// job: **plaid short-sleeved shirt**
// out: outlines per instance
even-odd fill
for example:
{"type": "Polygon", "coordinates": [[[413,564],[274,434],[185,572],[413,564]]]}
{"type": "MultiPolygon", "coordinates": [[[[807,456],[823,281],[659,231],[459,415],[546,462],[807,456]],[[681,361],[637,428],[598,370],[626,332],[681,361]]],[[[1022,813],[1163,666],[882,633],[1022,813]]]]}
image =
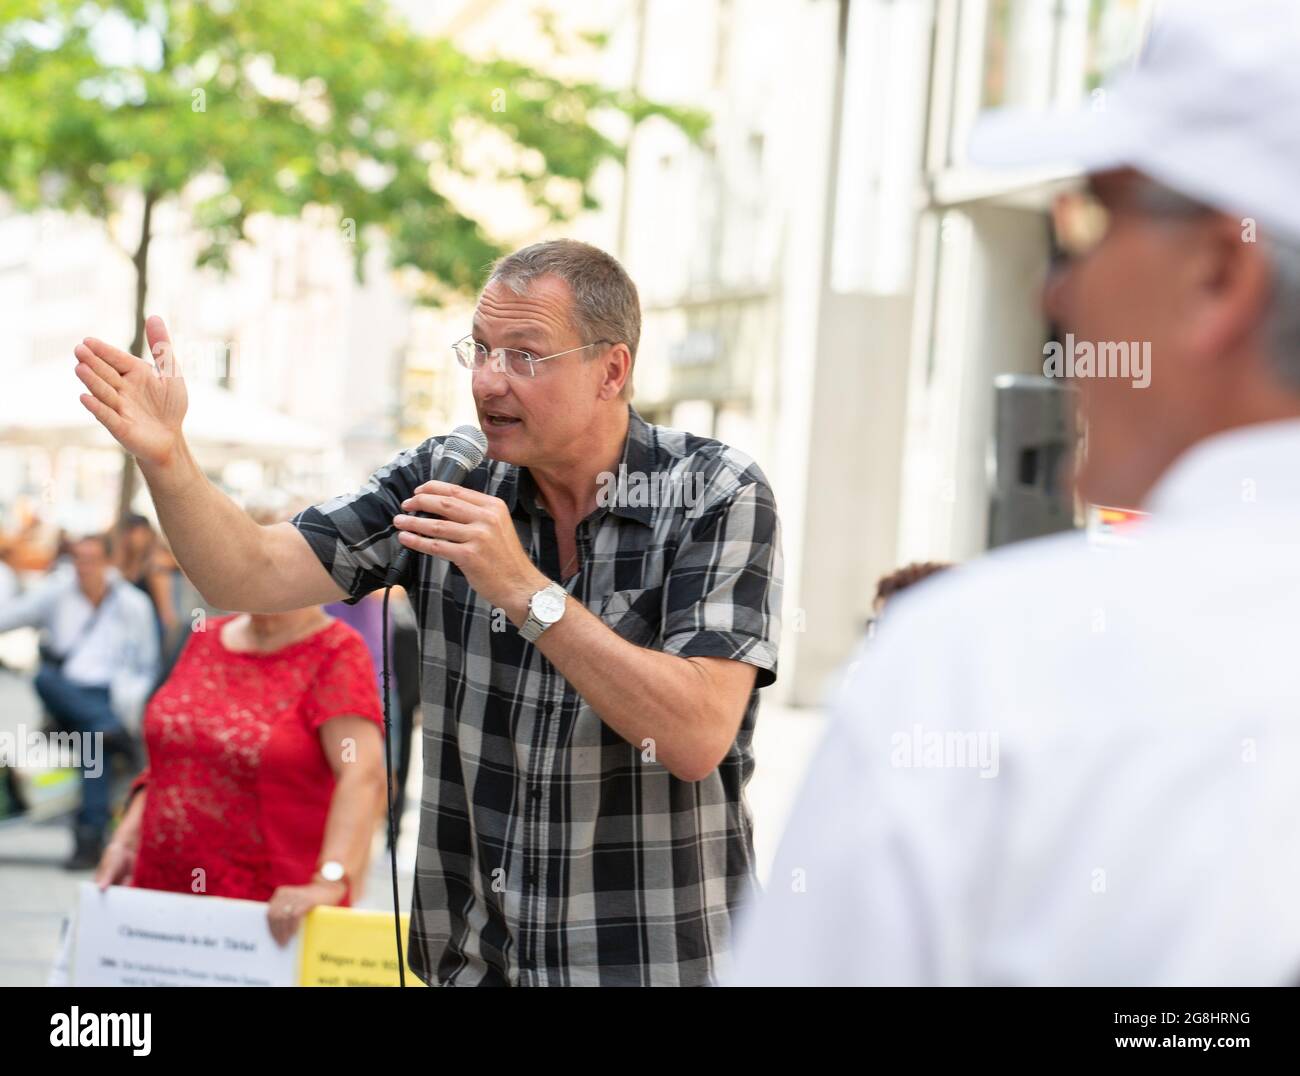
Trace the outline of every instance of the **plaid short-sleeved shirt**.
{"type": "MultiPolygon", "coordinates": [[[[576,528],[581,567],[565,588],[614,631],[634,644],[682,656],[717,656],[751,663],[759,670],[736,741],[716,770],[698,783],[676,779],[641,745],[629,744],[607,727],[548,660],[446,560],[416,554],[409,589],[421,628],[424,781],[409,944],[410,967],[429,984],[608,985],[703,985],[715,979],[717,959],[729,951],[734,913],[754,882],[752,822],[743,791],[753,769],[752,740],[760,688],[775,681],[782,569],[777,512],[767,480],[750,458],[716,441],[645,423],[632,407],[620,471],[602,488],[612,495],[576,528]]],[[[293,520],[336,582],[355,600],[379,587],[399,547],[392,522],[403,500],[431,475],[445,439],[437,436],[397,456],[358,491],[307,509],[293,520]]],[[[554,521],[537,502],[528,469],[486,459],[464,484],[502,499],[512,511],[522,546],[543,574],[561,576],[554,521]]]]}

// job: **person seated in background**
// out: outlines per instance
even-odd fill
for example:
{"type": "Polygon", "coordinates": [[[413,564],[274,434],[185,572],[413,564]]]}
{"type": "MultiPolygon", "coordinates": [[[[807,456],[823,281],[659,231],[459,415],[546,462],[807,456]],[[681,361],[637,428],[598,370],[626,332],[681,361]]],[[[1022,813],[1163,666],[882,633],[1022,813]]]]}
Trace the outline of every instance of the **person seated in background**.
{"type": "Polygon", "coordinates": [[[112,543],[107,535],[93,535],[71,543],[72,571],[55,571],[33,590],[0,605],[0,633],[24,627],[41,629],[40,664],[34,686],[52,721],[61,730],[83,735],[81,761],[83,786],[82,803],[74,819],[74,852],[65,865],[70,869],[90,869],[98,862],[110,813],[110,758],[119,754],[134,758],[134,743],[130,731],[138,726],[139,713],[157,672],[159,645],[150,601],[124,580],[111,563],[112,543]]]}
{"type": "Polygon", "coordinates": [[[385,797],[381,708],[374,672],[364,642],[355,630],[315,606],[277,614],[231,614],[204,619],[190,634],[172,673],[148,703],[143,726],[151,765],[134,781],[129,805],[100,862],[95,881],[104,889],[113,884],[268,902],[269,929],[280,944],[288,943],[303,916],[316,905],[346,905],[355,899],[364,880],[371,842],[385,797]]]}

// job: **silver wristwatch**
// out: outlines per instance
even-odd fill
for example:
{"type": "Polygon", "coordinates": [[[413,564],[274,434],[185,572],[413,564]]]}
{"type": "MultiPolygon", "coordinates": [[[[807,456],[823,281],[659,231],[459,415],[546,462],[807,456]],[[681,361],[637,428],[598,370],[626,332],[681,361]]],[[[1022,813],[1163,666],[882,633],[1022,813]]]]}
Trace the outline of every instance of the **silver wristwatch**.
{"type": "Polygon", "coordinates": [[[564,587],[553,581],[545,587],[533,594],[530,600],[528,616],[519,630],[521,636],[530,643],[535,642],[546,629],[561,619],[565,609],[568,593],[564,587]]]}

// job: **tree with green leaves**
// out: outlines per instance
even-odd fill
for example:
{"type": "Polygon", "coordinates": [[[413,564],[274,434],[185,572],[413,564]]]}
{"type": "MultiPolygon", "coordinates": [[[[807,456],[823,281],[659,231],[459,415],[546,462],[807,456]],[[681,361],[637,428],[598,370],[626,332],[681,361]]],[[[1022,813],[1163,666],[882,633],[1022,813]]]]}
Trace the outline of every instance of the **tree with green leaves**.
{"type": "MultiPolygon", "coordinates": [[[[118,0],[0,0],[0,188],[22,209],[52,208],[93,214],[110,226],[128,205],[141,212],[129,255],[135,270],[133,354],[142,354],[153,216],[161,204],[203,187],[191,217],[203,243],[198,264],[225,268],[253,213],[298,216],[312,205],[333,208],[354,248],[360,274],[369,235],[384,234],[392,266],[419,269],[424,301],[476,289],[486,266],[502,252],[480,224],[458,208],[446,191],[463,181],[516,184],[555,222],[595,205],[590,184],[601,161],[622,158],[622,147],[593,127],[592,116],[614,109],[634,124],[654,113],[664,116],[695,137],[704,129],[701,116],[591,84],[562,81],[509,59],[472,59],[447,40],[419,35],[383,0],[118,0]],[[489,128],[499,151],[488,155],[465,152],[489,128]]],[[[134,470],[124,470],[122,509],[130,500],[134,470]]],[[[545,21],[538,33],[556,34],[545,21]]]]}

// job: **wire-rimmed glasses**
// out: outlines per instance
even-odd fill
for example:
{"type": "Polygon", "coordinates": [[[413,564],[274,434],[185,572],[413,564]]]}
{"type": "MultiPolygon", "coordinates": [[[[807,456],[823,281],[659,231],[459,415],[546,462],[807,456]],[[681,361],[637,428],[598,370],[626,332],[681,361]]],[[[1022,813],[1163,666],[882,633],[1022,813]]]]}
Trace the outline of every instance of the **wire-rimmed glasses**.
{"type": "Polygon", "coordinates": [[[525,350],[510,348],[489,348],[468,336],[451,346],[461,367],[474,371],[481,369],[491,360],[496,361],[496,368],[510,377],[535,377],[537,365],[548,360],[610,342],[605,340],[600,340],[546,356],[536,356],[525,350]]]}

